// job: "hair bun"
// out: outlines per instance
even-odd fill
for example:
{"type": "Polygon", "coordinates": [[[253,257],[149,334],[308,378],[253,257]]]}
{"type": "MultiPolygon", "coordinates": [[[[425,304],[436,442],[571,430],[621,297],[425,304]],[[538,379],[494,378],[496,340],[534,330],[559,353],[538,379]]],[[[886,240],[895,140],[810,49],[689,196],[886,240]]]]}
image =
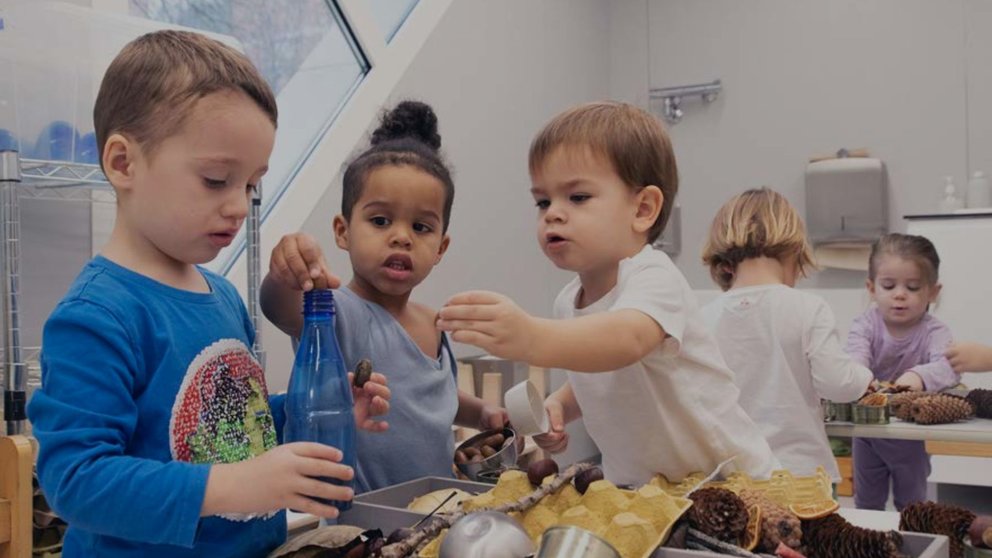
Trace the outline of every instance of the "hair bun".
{"type": "Polygon", "coordinates": [[[380,126],[372,133],[371,144],[375,146],[383,142],[405,138],[412,138],[422,142],[436,150],[441,147],[441,138],[438,132],[437,118],[432,108],[427,104],[417,101],[403,101],[382,116],[380,126]]]}

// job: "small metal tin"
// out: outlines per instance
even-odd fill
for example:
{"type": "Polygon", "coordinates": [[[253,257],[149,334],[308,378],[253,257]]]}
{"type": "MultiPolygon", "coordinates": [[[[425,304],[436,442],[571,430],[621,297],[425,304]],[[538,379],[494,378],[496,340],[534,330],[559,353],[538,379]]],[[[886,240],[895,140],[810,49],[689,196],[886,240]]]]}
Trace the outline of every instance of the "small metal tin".
{"type": "Polygon", "coordinates": [[[825,422],[852,422],[852,403],[838,403],[826,400],[822,400],[823,412],[825,422]]]}
{"type": "Polygon", "coordinates": [[[852,404],[852,421],[856,424],[869,424],[880,425],[889,424],[890,420],[890,413],[888,405],[873,406],[857,404],[852,404]]]}

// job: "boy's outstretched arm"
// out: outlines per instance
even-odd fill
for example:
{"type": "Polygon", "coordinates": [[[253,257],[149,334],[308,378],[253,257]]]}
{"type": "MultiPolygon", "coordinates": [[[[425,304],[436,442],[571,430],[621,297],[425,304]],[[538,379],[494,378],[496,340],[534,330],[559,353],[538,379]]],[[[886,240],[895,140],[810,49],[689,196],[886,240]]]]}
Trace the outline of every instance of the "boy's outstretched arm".
{"type": "Polygon", "coordinates": [[[264,279],[260,291],[260,305],[264,315],[281,330],[291,336],[298,337],[302,328],[303,319],[301,313],[303,292],[315,288],[336,288],[340,286],[341,280],[330,272],[318,243],[312,236],[305,233],[295,233],[282,237],[272,252],[268,273],[264,279]]]}
{"type": "Polygon", "coordinates": [[[529,315],[507,297],[496,293],[481,291],[474,291],[454,295],[439,312],[438,328],[452,333],[452,340],[475,345],[498,357],[524,361],[536,366],[563,368],[579,372],[596,372],[616,370],[638,361],[660,345],[666,335],[661,326],[648,315],[634,309],[623,309],[563,320],[537,318],[529,315]]]}
{"type": "Polygon", "coordinates": [[[992,371],[992,346],[985,345],[973,342],[953,343],[947,350],[945,354],[955,372],[959,373],[968,372],[977,372],[992,371]]]}

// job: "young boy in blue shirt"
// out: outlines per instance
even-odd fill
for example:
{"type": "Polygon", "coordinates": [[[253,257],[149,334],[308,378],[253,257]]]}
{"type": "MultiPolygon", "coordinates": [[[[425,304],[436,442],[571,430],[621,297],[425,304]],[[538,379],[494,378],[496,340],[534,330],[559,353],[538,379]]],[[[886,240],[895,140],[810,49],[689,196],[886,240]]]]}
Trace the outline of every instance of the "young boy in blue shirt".
{"type": "MultiPolygon", "coordinates": [[[[286,539],[285,507],[332,518],[338,511],[313,499],[349,500],[353,491],[315,478],[352,479],[353,471],[340,463],[340,450],[314,443],[277,444],[277,432],[284,421],[281,402],[270,405],[263,370],[250,351],[255,334],[243,302],[229,281],[198,266],[211,260],[234,239],[246,217],[251,192],[266,171],[278,115],[274,95],[247,58],[223,44],[192,32],[164,31],[145,35],[128,44],[109,66],[96,99],[94,117],[102,167],[117,196],[117,217],[108,245],[86,265],[46,323],[43,335],[42,386],[27,409],[40,445],[38,468],[41,484],[54,510],[68,522],[63,556],[263,556],[286,539]]],[[[389,392],[379,375],[355,393],[358,424],[373,431],[386,427],[370,417],[387,411],[389,392]]]]}

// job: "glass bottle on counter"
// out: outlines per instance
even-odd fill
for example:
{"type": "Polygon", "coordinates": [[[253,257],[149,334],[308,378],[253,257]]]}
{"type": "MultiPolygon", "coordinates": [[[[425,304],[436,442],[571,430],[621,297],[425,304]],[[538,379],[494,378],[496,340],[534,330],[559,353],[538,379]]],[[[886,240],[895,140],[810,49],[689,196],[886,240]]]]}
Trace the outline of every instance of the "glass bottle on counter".
{"type": "Polygon", "coordinates": [[[992,192],[989,181],[984,172],[980,171],[975,171],[968,182],[967,195],[967,208],[987,208],[992,206],[992,192]]]}
{"type": "Polygon", "coordinates": [[[952,213],[964,207],[964,202],[958,195],[951,175],[944,178],[944,184],[943,195],[940,201],[939,208],[942,213],[952,213]]]}
{"type": "MultiPolygon", "coordinates": [[[[284,434],[285,442],[311,441],[337,447],[343,454],[342,463],[355,468],[356,456],[355,448],[356,426],[353,410],[353,397],[335,332],[335,311],[333,293],[328,289],[314,289],[304,294],[304,322],[285,401],[287,419],[284,434]]],[[[329,503],[342,511],[350,508],[351,502],[334,501],[329,503]]],[[[335,484],[351,486],[351,482],[334,479],[322,479],[335,484]]]]}

